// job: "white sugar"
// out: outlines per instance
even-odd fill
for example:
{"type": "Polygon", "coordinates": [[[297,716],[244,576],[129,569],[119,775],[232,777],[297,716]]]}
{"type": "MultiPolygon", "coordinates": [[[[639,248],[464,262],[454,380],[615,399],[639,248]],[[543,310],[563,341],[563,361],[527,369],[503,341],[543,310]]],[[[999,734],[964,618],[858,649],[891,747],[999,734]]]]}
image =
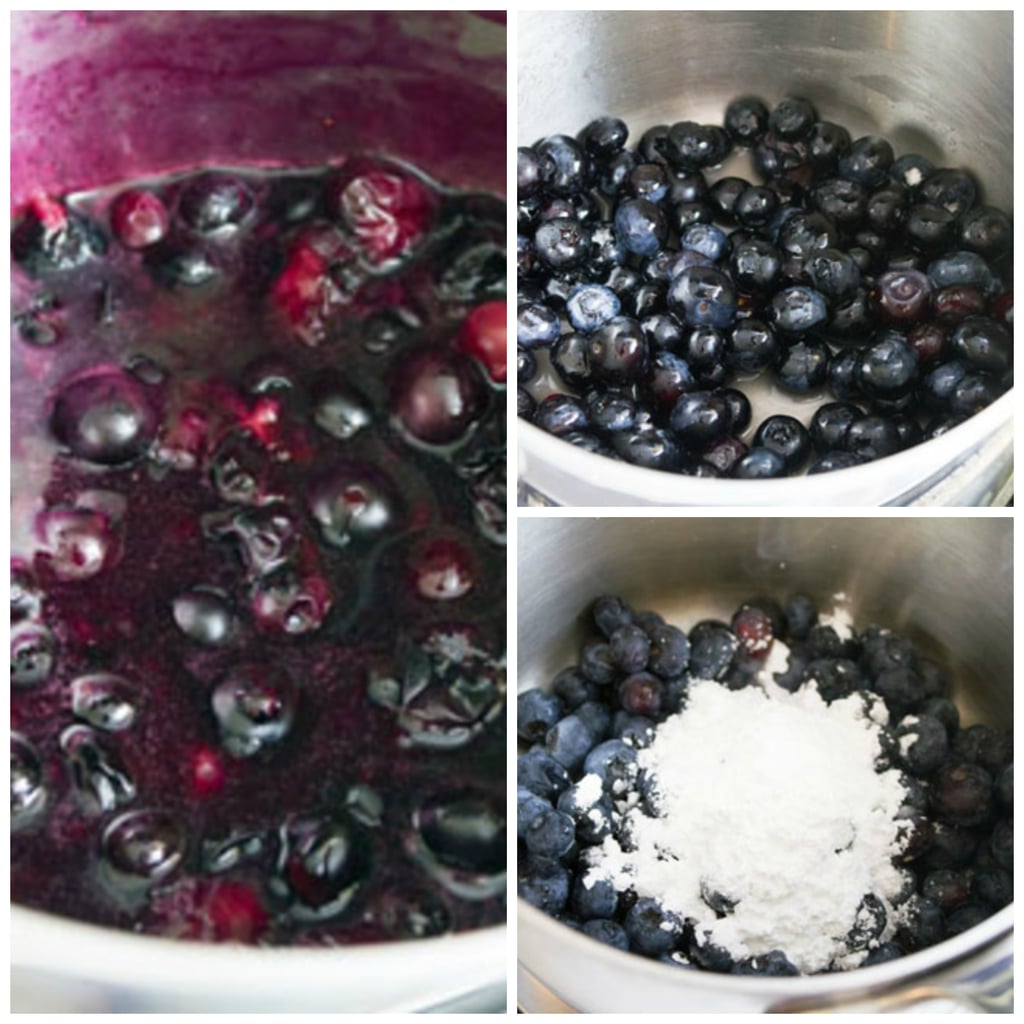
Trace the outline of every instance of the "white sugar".
{"type": "MultiPolygon", "coordinates": [[[[708,680],[692,681],[685,709],[658,726],[652,745],[638,753],[639,766],[656,781],[658,817],[647,817],[640,806],[621,809],[633,852],[628,852],[611,836],[597,850],[587,881],[608,878],[621,890],[631,889],[696,922],[697,934],[741,957],[782,949],[803,972],[819,971],[838,960],[851,967],[867,953],[852,953],[844,944],[862,898],[870,892],[885,902],[899,891],[902,878],[891,862],[900,842],[895,818],[906,795],[897,771],[876,772],[880,723],[872,718],[873,705],[857,695],[827,705],[812,685],[791,693],[765,680],[785,667],[785,649],[777,643],[758,685],[735,691],[708,680]],[[702,888],[735,902],[734,910],[720,920],[701,898],[702,888]]],[[[892,913],[883,940],[893,931],[892,913]]]]}

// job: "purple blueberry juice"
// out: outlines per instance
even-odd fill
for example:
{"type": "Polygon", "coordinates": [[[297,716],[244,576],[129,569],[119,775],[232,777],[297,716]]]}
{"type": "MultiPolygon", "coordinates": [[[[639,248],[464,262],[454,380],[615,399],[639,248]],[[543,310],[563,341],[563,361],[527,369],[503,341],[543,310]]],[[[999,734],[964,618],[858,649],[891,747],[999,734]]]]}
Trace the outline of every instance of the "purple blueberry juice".
{"type": "Polygon", "coordinates": [[[38,192],[16,213],[12,235],[14,331],[30,390],[47,397],[18,430],[12,497],[12,897],[15,902],[93,922],[162,935],[271,944],[335,944],[401,939],[475,928],[505,919],[505,206],[492,195],[445,188],[414,167],[372,155],[355,154],[322,169],[275,171],[213,167],[59,197],[38,192]]]}

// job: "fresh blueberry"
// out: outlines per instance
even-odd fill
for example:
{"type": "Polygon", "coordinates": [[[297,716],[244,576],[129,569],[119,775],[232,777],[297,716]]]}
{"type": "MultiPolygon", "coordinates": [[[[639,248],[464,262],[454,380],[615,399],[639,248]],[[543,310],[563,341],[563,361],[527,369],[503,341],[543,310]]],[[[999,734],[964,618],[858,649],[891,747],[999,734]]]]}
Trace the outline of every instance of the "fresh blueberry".
{"type": "Polygon", "coordinates": [[[780,347],[772,328],[762,321],[751,317],[739,321],[728,334],[726,358],[729,366],[746,373],[758,373],[775,366],[780,354],[780,347]]]}
{"type": "Polygon", "coordinates": [[[749,146],[765,131],[768,122],[769,110],[763,102],[755,97],[741,97],[730,102],[726,108],[724,119],[724,127],[734,142],[740,145],[749,146]]]}
{"type": "Polygon", "coordinates": [[[811,440],[816,450],[822,454],[838,449],[844,448],[846,436],[852,423],[864,414],[857,406],[847,402],[835,402],[819,406],[813,415],[809,430],[811,440]]]}
{"type": "Polygon", "coordinates": [[[1012,356],[1012,336],[1004,327],[994,320],[987,317],[969,317],[955,327],[950,336],[950,344],[953,356],[962,360],[975,369],[994,374],[1000,374],[1009,369],[1012,356]]]}
{"type": "Polygon", "coordinates": [[[788,472],[792,473],[802,468],[810,456],[812,447],[810,435],[801,423],[793,417],[785,415],[775,415],[764,420],[757,429],[753,442],[754,446],[771,449],[784,459],[788,472]]]}
{"type": "Polygon", "coordinates": [[[612,663],[622,672],[628,674],[638,672],[646,668],[650,654],[651,643],[645,631],[636,625],[628,624],[619,627],[609,638],[609,646],[612,663]]]}
{"type": "Polygon", "coordinates": [[[549,729],[565,714],[562,702],[557,695],[535,688],[519,693],[517,701],[517,728],[519,737],[528,742],[539,742],[543,740],[549,729]]]}
{"type": "Polygon", "coordinates": [[[978,187],[972,176],[967,171],[943,168],[935,171],[927,177],[918,189],[919,201],[933,204],[945,210],[955,218],[962,217],[974,204],[978,194],[978,187]]]}
{"type": "Polygon", "coordinates": [[[768,121],[768,128],[783,139],[797,139],[807,137],[818,118],[812,103],[804,97],[786,96],[771,111],[768,121]]]}
{"type": "Polygon", "coordinates": [[[798,976],[800,971],[781,950],[772,950],[767,953],[745,958],[737,962],[732,969],[732,974],[777,977],[798,976]]]}
{"type": "Polygon", "coordinates": [[[538,257],[548,267],[553,270],[561,270],[580,266],[587,260],[591,246],[591,236],[589,228],[577,220],[569,218],[561,218],[547,221],[538,227],[534,236],[534,247],[538,257]]]}
{"type": "Polygon", "coordinates": [[[629,939],[624,928],[613,920],[601,919],[587,920],[583,925],[582,932],[587,936],[613,948],[625,951],[629,950],[629,939]]]}
{"type": "Polygon", "coordinates": [[[590,423],[585,409],[578,399],[565,394],[551,394],[538,404],[533,415],[533,423],[547,432],[557,436],[562,436],[575,431],[586,430],[590,423]]]}
{"type": "Polygon", "coordinates": [[[558,914],[564,909],[569,899],[570,887],[570,877],[568,871],[556,860],[532,857],[521,864],[518,882],[518,895],[536,908],[550,915],[558,914]]]}
{"type": "Polygon", "coordinates": [[[788,471],[785,458],[776,451],[762,447],[753,447],[737,461],[732,470],[733,476],[739,479],[750,479],[777,478],[787,475],[788,471]]]}
{"type": "Polygon", "coordinates": [[[826,321],[828,317],[826,297],[816,290],[799,284],[779,290],[772,298],[769,308],[769,315],[775,327],[780,331],[788,333],[802,333],[826,321]]]}
{"type": "Polygon", "coordinates": [[[606,685],[614,681],[617,671],[613,662],[609,645],[601,642],[591,642],[584,645],[581,650],[579,665],[580,671],[586,678],[599,685],[606,685]]]}
{"type": "Polygon", "coordinates": [[[623,243],[630,252],[643,256],[653,256],[661,247],[666,239],[667,225],[664,214],[658,206],[645,199],[628,199],[619,203],[615,213],[614,221],[617,238],[623,243]]]}
{"type": "Polygon", "coordinates": [[[775,282],[780,272],[782,263],[778,249],[765,239],[756,236],[733,244],[729,262],[730,270],[737,286],[741,291],[761,294],[769,290],[775,282]]]}
{"type": "Polygon", "coordinates": [[[776,371],[776,381],[783,390],[797,395],[806,394],[821,386],[825,381],[828,374],[829,364],[829,354],[827,345],[811,336],[805,336],[787,349],[776,371]]]}
{"type": "Polygon", "coordinates": [[[690,674],[694,679],[722,679],[734,661],[739,645],[737,639],[724,623],[706,620],[695,625],[689,635],[691,649],[690,666],[690,674]]]}
{"type": "Polygon", "coordinates": [[[606,116],[593,120],[579,133],[578,140],[588,154],[602,160],[607,160],[622,150],[628,137],[629,131],[626,123],[617,118],[606,116]]]}
{"type": "Polygon", "coordinates": [[[707,391],[695,391],[683,395],[674,406],[670,418],[671,428],[681,443],[691,449],[700,450],[727,433],[731,427],[731,418],[728,405],[720,393],[707,391]]]}
{"type": "Polygon", "coordinates": [[[669,290],[668,299],[670,309],[684,317],[687,323],[694,325],[708,325],[721,328],[728,327],[735,317],[737,306],[736,293],[727,275],[713,267],[691,267],[672,280],[669,290]]]}
{"type": "Polygon", "coordinates": [[[528,790],[549,803],[571,784],[565,768],[544,749],[535,746],[517,759],[517,785],[528,790]]]}
{"type": "Polygon", "coordinates": [[[900,450],[901,444],[900,434],[892,419],[881,415],[865,415],[854,420],[847,429],[844,441],[844,451],[870,461],[892,454],[900,450]]]}
{"type": "Polygon", "coordinates": [[[564,861],[575,850],[575,823],[570,816],[552,808],[533,816],[526,827],[524,838],[529,853],[533,857],[564,861]]]}
{"type": "Polygon", "coordinates": [[[556,196],[573,196],[581,192],[588,185],[587,160],[582,148],[574,139],[564,135],[553,135],[540,140],[533,148],[537,158],[543,188],[549,193],[556,196]]]}
{"type": "Polygon", "coordinates": [[[517,312],[517,344],[527,349],[540,346],[549,346],[558,340],[561,331],[558,315],[550,308],[539,303],[527,303],[519,306],[517,312]]]}
{"type": "Polygon", "coordinates": [[[591,727],[579,716],[578,711],[559,720],[548,732],[545,739],[545,747],[549,754],[570,773],[578,770],[595,742],[591,727]]]}
{"type": "Polygon", "coordinates": [[[618,315],[621,308],[621,303],[617,295],[607,287],[595,284],[577,285],[569,294],[566,306],[568,318],[575,329],[584,333],[592,332],[618,315]]]}
{"type": "Polygon", "coordinates": [[[627,913],[624,924],[631,950],[646,956],[658,956],[671,950],[676,946],[682,936],[683,924],[676,915],[663,909],[655,899],[641,897],[627,913]]]}
{"type": "Polygon", "coordinates": [[[588,350],[589,364],[592,374],[608,381],[617,382],[642,379],[647,368],[648,348],[646,337],[638,321],[630,317],[616,316],[593,332],[589,337],[588,350]]]}
{"type": "Polygon", "coordinates": [[[941,766],[948,753],[948,742],[945,726],[937,719],[925,714],[913,714],[903,718],[897,726],[896,733],[899,743],[898,763],[911,774],[924,779],[941,766]]]}
{"type": "Polygon", "coordinates": [[[618,432],[612,436],[611,443],[614,450],[619,457],[632,464],[646,468],[657,469],[671,472],[679,469],[683,457],[679,445],[670,433],[662,428],[651,426],[639,426],[630,430],[618,432]]]}

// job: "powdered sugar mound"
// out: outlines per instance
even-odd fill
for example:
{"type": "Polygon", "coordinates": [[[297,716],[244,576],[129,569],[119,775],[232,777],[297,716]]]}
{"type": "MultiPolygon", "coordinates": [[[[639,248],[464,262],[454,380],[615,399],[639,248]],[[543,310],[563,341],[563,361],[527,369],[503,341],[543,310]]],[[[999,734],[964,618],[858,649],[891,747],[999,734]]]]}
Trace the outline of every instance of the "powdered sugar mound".
{"type": "MultiPolygon", "coordinates": [[[[736,958],[782,949],[803,972],[821,971],[836,961],[859,962],[868,951],[851,951],[845,943],[863,897],[871,892],[885,903],[899,892],[903,880],[891,860],[901,845],[896,817],[905,795],[898,771],[875,772],[880,726],[859,694],[827,704],[812,685],[791,693],[764,680],[772,666],[764,666],[760,685],[732,691],[713,681],[693,680],[685,709],[658,726],[652,745],[638,753],[640,768],[655,780],[657,817],[645,816],[642,804],[621,812],[632,853],[610,836],[595,853],[588,879],[607,878],[621,891],[631,888],[695,923],[696,935],[725,948],[736,958]],[[702,891],[735,904],[733,911],[720,919],[702,898],[702,891]]],[[[883,941],[894,931],[891,912],[883,941]]]]}

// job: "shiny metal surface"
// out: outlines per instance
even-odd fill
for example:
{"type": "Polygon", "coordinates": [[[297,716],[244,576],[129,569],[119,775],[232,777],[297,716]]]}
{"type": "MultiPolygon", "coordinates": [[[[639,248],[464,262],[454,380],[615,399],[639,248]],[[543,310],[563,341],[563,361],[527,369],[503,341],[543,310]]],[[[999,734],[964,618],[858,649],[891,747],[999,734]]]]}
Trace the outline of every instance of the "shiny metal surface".
{"type": "MultiPolygon", "coordinates": [[[[573,660],[587,628],[579,614],[600,593],[619,593],[638,606],[657,609],[669,620],[688,628],[699,618],[730,615],[739,601],[756,593],[784,596],[799,590],[824,603],[843,591],[856,624],[875,622],[903,631],[952,669],[955,696],[965,722],[984,721],[1005,726],[1013,719],[1012,521],[1008,519],[921,518],[757,519],[656,518],[556,519],[527,516],[519,522],[518,688],[546,685],[555,673],[573,660]]],[[[968,1000],[975,1009],[1003,1011],[1012,1003],[1012,906],[957,938],[896,962],[844,974],[790,979],[737,978],[675,969],[600,946],[519,901],[518,947],[521,964],[550,994],[576,1008],[593,1012],[693,1010],[750,1012],[823,1010],[857,1002],[876,1010],[883,995],[895,1009],[905,1009],[926,998],[968,1000]]]]}
{"type": "MultiPolygon", "coordinates": [[[[871,132],[887,136],[896,148],[973,170],[985,185],[985,200],[1012,210],[1013,186],[1012,14],[1008,12],[899,11],[843,12],[520,12],[518,35],[518,119],[521,145],[549,133],[574,131],[596,116],[610,113],[624,118],[634,129],[686,119],[719,123],[726,103],[740,92],[755,92],[772,101],[791,91],[812,97],[829,119],[848,125],[854,136],[871,132]]],[[[1001,502],[1012,479],[1012,392],[948,435],[877,463],[823,476],[777,481],[701,480],[637,469],[574,449],[525,422],[519,422],[520,477],[554,503],[566,505],[857,505],[910,504],[981,505],[1001,502]]]]}

